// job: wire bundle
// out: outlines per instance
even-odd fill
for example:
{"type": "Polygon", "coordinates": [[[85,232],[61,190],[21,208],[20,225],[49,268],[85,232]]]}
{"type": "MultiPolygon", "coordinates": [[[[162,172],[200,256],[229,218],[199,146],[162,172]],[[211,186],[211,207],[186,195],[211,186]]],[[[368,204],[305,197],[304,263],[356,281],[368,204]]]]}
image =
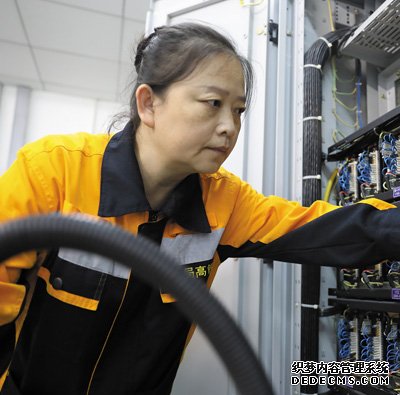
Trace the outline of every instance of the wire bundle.
{"type": "MultiPolygon", "coordinates": [[[[333,77],[332,82],[332,97],[334,98],[332,112],[338,122],[339,122],[344,126],[354,131],[359,128],[359,123],[357,117],[357,103],[353,106],[346,105],[343,100],[338,97],[348,98],[356,95],[357,91],[356,87],[350,91],[339,91],[337,88],[337,82],[345,83],[347,84],[351,83],[353,85],[355,77],[354,76],[350,79],[344,79],[339,77],[336,65],[336,58],[337,57],[333,56],[331,61],[333,77]],[[338,104],[349,112],[354,113],[356,118],[354,123],[350,123],[346,121],[339,115],[337,111],[336,104],[338,104]]],[[[338,134],[345,138],[345,134],[344,134],[339,130],[335,128],[332,132],[332,137],[335,143],[337,140],[337,134],[338,134]]]]}
{"type": "Polygon", "coordinates": [[[397,140],[395,136],[391,133],[383,133],[380,135],[379,144],[380,150],[385,166],[382,170],[382,175],[391,174],[397,174],[397,140]]]}
{"type": "Polygon", "coordinates": [[[369,154],[367,150],[362,151],[359,155],[357,166],[358,174],[359,174],[357,178],[360,183],[363,184],[371,184],[371,166],[369,160],[369,154]]]}
{"type": "Polygon", "coordinates": [[[338,353],[340,360],[344,360],[349,359],[351,354],[350,343],[350,329],[349,324],[346,320],[345,318],[341,318],[338,323],[337,329],[338,347],[338,353]]]}
{"type": "MultiPolygon", "coordinates": [[[[302,205],[308,206],[321,197],[322,148],[321,124],[322,120],[321,112],[322,104],[322,68],[330,56],[335,52],[339,43],[352,30],[345,29],[331,32],[316,40],[306,53],[304,60],[304,73],[303,122],[303,172],[302,205]]],[[[302,307],[301,318],[302,325],[301,336],[301,361],[319,361],[318,343],[319,323],[319,310],[302,307]]],[[[318,305],[320,300],[320,267],[302,266],[302,292],[301,299],[303,305],[318,305]]],[[[313,385],[306,386],[302,385],[300,391],[306,394],[312,394],[318,391],[317,386],[313,385]]]]}
{"type": "Polygon", "coordinates": [[[340,190],[346,193],[348,193],[350,188],[350,173],[347,161],[344,161],[339,164],[339,182],[340,190]]]}
{"type": "Polygon", "coordinates": [[[391,373],[400,370],[400,350],[398,340],[398,328],[397,324],[393,323],[392,322],[389,333],[386,336],[387,346],[386,359],[389,364],[389,370],[391,373]]]}
{"type": "Polygon", "coordinates": [[[361,360],[366,361],[371,361],[373,358],[373,344],[372,329],[371,322],[369,319],[365,319],[362,324],[361,332],[362,336],[361,343],[360,341],[361,351],[361,360]]]}
{"type": "Polygon", "coordinates": [[[312,65],[316,67],[304,67],[304,99],[303,116],[304,120],[303,129],[303,177],[311,177],[309,178],[303,178],[303,197],[302,201],[303,205],[308,206],[321,197],[321,179],[317,177],[313,177],[321,174],[322,162],[322,139],[321,135],[322,91],[322,67],[330,56],[336,51],[338,46],[350,30],[346,28],[328,33],[313,44],[306,53],[304,61],[305,65],[312,65]]]}

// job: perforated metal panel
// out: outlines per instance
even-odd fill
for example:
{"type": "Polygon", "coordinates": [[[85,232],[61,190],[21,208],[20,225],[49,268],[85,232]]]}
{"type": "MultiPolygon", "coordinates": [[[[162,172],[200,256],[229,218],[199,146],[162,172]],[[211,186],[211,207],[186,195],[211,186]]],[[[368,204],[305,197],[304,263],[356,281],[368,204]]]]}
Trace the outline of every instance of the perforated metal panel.
{"type": "Polygon", "coordinates": [[[378,66],[386,67],[392,63],[400,57],[400,0],[387,0],[363,23],[360,26],[348,40],[344,46],[343,53],[358,57],[378,66]]]}

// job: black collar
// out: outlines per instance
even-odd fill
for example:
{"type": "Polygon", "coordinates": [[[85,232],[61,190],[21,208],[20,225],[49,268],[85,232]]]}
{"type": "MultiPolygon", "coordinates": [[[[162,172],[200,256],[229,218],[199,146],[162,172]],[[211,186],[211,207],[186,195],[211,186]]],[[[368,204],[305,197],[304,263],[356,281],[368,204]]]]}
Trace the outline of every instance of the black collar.
{"type": "MultiPolygon", "coordinates": [[[[98,215],[102,217],[115,217],[136,212],[153,210],[150,205],[145,195],[143,183],[139,167],[134,150],[134,135],[131,122],[128,122],[124,129],[112,137],[105,150],[102,164],[100,200],[98,215]]],[[[203,202],[199,174],[191,174],[176,186],[161,209],[164,214],[173,219],[181,226],[191,231],[206,233],[211,232],[203,202]]]]}

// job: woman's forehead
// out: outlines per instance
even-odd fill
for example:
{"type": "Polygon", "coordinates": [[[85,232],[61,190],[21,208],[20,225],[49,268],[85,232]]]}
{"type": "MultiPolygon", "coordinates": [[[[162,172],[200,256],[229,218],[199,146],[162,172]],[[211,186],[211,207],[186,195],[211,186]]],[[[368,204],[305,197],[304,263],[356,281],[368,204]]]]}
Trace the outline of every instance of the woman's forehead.
{"type": "Polygon", "coordinates": [[[244,75],[243,68],[239,60],[235,57],[231,55],[221,54],[208,57],[201,62],[193,71],[190,75],[181,81],[183,84],[201,88],[210,87],[216,87],[222,89],[226,89],[232,85],[237,87],[236,90],[244,90],[244,75]]]}

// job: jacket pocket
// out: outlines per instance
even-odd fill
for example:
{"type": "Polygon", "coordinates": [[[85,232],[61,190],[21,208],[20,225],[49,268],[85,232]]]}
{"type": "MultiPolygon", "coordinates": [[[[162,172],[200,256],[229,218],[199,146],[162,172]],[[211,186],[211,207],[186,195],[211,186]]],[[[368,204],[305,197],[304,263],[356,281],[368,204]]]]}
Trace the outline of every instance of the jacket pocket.
{"type": "MultiPolygon", "coordinates": [[[[96,311],[98,307],[108,275],[128,280],[130,270],[124,266],[102,256],[83,251],[66,248],[59,248],[61,249],[51,251],[38,271],[38,277],[45,281],[47,294],[64,303],[87,310],[96,311]]],[[[76,214],[81,215],[80,210],[68,201],[64,201],[62,209],[62,214],[70,215],[76,214]]]]}
{"type": "Polygon", "coordinates": [[[47,260],[39,270],[38,276],[46,282],[46,289],[48,294],[57,299],[63,302],[74,306],[93,311],[97,310],[98,305],[108,276],[111,276],[127,280],[130,272],[129,268],[102,256],[81,251],[65,248],[60,248],[57,254],[53,255],[52,259],[47,260]]]}
{"type": "Polygon", "coordinates": [[[93,311],[97,310],[103,288],[107,277],[106,273],[97,272],[93,270],[80,266],[63,259],[58,255],[51,264],[51,268],[44,266],[39,268],[38,275],[46,284],[46,290],[48,294],[62,302],[81,308],[93,311]]]}

